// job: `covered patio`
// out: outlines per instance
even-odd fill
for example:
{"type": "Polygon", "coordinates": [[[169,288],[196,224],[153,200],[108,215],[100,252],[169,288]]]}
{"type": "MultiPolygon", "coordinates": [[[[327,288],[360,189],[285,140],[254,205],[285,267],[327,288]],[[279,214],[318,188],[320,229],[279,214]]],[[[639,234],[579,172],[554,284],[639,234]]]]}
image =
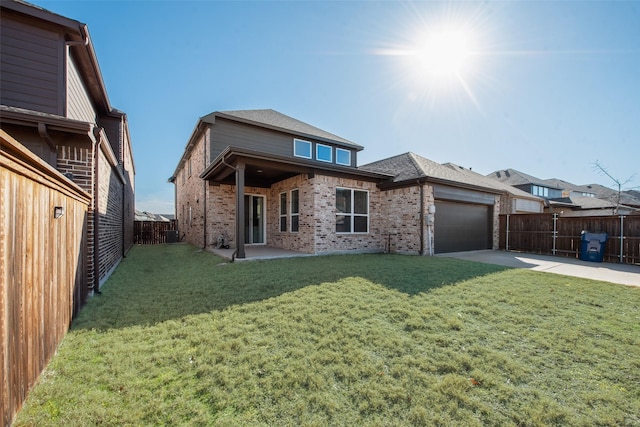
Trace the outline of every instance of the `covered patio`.
{"type": "Polygon", "coordinates": [[[234,256],[235,248],[230,248],[226,249],[209,247],[208,250],[214,254],[230,262],[239,261],[248,261],[270,259],[300,257],[313,256],[315,255],[290,250],[261,245],[245,245],[244,248],[245,258],[239,258],[234,256]]]}

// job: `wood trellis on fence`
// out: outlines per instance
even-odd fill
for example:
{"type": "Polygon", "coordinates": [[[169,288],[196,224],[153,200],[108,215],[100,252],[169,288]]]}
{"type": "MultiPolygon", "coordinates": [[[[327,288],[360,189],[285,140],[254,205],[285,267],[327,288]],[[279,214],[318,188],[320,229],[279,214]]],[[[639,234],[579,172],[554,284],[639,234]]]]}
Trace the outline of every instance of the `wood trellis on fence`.
{"type": "Polygon", "coordinates": [[[543,213],[545,214],[526,214],[500,215],[500,236],[499,245],[500,249],[562,256],[579,258],[583,230],[594,233],[607,233],[608,237],[604,247],[604,261],[631,264],[640,264],[640,215],[636,215],[573,217],[564,217],[557,214],[543,213]]]}
{"type": "Polygon", "coordinates": [[[177,231],[177,220],[171,220],[170,222],[150,221],[134,221],[134,244],[158,244],[167,243],[167,231],[177,231]]]}

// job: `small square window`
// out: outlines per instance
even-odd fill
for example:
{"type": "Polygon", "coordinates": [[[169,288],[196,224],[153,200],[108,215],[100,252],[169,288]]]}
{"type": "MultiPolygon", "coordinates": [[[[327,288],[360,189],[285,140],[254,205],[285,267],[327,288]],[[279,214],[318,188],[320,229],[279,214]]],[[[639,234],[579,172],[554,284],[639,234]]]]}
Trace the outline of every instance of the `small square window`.
{"type": "Polygon", "coordinates": [[[339,148],[336,148],[336,163],[341,165],[350,166],[351,166],[351,151],[339,148]]]}
{"type": "Polygon", "coordinates": [[[333,161],[332,156],[332,147],[330,146],[325,145],[321,144],[316,144],[316,159],[319,161],[327,162],[331,162],[333,161]]]}
{"type": "Polygon", "coordinates": [[[297,139],[294,139],[294,156],[308,159],[312,159],[312,146],[311,142],[297,139]]]}

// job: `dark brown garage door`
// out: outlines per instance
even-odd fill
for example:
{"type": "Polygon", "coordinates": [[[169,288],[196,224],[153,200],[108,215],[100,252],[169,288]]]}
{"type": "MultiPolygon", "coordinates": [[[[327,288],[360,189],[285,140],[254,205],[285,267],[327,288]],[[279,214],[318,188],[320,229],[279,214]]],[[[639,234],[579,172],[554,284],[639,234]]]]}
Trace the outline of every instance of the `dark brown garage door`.
{"type": "Polygon", "coordinates": [[[436,208],[434,232],[434,245],[435,253],[441,253],[488,249],[492,249],[492,235],[491,230],[492,206],[446,201],[435,201],[436,208]]]}

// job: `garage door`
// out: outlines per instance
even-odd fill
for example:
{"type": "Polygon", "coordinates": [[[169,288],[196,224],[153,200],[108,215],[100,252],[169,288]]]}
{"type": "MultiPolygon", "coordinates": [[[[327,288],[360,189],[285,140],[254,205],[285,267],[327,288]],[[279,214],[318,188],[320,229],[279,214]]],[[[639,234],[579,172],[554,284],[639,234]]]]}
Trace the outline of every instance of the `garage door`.
{"type": "Polygon", "coordinates": [[[435,253],[441,253],[488,249],[492,249],[492,206],[448,201],[436,201],[435,223],[434,230],[434,245],[435,253]]]}

